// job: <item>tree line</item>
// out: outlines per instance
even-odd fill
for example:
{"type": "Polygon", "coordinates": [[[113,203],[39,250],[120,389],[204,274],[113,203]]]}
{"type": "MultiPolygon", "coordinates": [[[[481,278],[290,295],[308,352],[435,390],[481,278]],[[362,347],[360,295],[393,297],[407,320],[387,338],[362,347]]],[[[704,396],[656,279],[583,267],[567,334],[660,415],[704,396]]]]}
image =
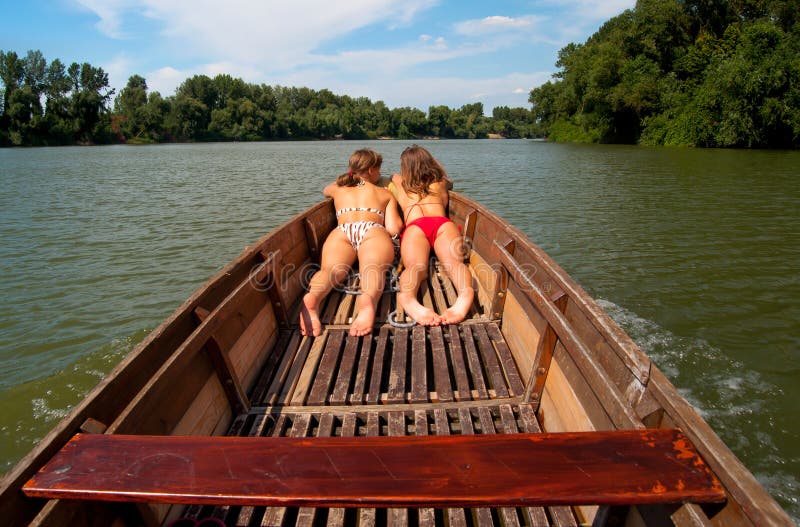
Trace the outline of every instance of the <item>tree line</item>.
{"type": "Polygon", "coordinates": [[[538,132],[554,140],[709,147],[796,148],[800,145],[800,0],[638,0],[635,7],[608,21],[583,44],[570,44],[560,50],[554,79],[531,91],[530,99],[538,132]]]}
{"type": "Polygon", "coordinates": [[[212,77],[196,75],[185,80],[172,96],[165,97],[156,91],[149,91],[145,77],[133,75],[116,97],[102,68],[74,63],[67,67],[57,58],[48,64],[40,51],[30,51],[22,58],[15,52],[0,52],[0,74],[2,102],[0,117],[0,145],[7,146],[168,142],[185,141],[237,141],[344,138],[351,139],[442,137],[447,138],[483,138],[495,133],[509,138],[530,137],[534,129],[531,110],[523,108],[496,107],[491,117],[485,117],[483,103],[467,104],[455,110],[446,106],[431,106],[427,113],[412,107],[388,108],[383,101],[372,102],[369,98],[337,95],[328,90],[250,84],[225,74],[212,77]]]}

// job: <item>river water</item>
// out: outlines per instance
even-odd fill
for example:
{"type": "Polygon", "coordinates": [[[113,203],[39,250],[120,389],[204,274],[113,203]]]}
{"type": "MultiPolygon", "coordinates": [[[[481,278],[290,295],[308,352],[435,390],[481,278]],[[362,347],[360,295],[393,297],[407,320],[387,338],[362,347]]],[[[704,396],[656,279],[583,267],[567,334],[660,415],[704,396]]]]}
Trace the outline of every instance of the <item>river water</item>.
{"type": "MultiPolygon", "coordinates": [[[[800,519],[800,330],[800,152],[672,149],[481,140],[421,142],[444,164],[459,191],[487,205],[538,243],[630,334],[792,516],[800,519]]],[[[316,142],[0,149],[0,471],[6,471],[129,351],[204,282],[257,238],[322,198],[320,189],[345,169],[351,151],[369,145],[384,154],[384,174],[398,171],[404,141],[348,142],[316,142]]]]}

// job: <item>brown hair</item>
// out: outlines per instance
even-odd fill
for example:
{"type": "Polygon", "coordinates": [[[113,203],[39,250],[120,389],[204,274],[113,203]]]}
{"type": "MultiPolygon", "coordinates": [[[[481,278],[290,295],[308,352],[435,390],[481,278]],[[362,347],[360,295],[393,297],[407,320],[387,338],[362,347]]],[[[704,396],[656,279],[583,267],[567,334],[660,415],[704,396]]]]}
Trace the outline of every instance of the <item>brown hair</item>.
{"type": "Polygon", "coordinates": [[[401,166],[402,186],[406,192],[424,196],[430,194],[430,185],[439,182],[446,182],[448,190],[452,185],[444,168],[426,149],[417,145],[413,145],[406,148],[401,155],[401,166]]]}
{"type": "Polygon", "coordinates": [[[349,160],[349,171],[337,177],[336,184],[339,186],[353,187],[358,185],[362,179],[360,175],[365,173],[370,169],[374,167],[380,167],[382,164],[382,156],[375,151],[369,148],[366,148],[354,151],[349,160]]]}

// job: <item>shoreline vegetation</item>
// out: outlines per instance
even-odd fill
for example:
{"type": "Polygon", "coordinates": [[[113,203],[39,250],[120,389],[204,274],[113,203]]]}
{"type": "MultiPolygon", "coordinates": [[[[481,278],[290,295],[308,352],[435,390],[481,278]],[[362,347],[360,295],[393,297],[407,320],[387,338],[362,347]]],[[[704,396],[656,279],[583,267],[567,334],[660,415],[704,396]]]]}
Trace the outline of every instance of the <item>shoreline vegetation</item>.
{"type": "Polygon", "coordinates": [[[133,74],[118,94],[110,87],[107,73],[87,63],[66,66],[58,58],[49,63],[40,51],[28,51],[24,58],[13,51],[0,51],[0,146],[42,146],[102,144],[145,144],[179,142],[343,139],[406,139],[545,138],[556,141],[702,147],[795,149],[800,146],[800,0],[638,0],[636,6],[609,20],[583,44],[570,43],[560,50],[553,79],[530,91],[530,108],[497,107],[486,117],[481,101],[456,108],[431,105],[427,113],[413,107],[388,108],[383,101],[372,102],[369,98],[337,95],[328,90],[251,84],[228,75],[196,75],[185,80],[170,97],[148,90],[145,77],[133,74]]]}

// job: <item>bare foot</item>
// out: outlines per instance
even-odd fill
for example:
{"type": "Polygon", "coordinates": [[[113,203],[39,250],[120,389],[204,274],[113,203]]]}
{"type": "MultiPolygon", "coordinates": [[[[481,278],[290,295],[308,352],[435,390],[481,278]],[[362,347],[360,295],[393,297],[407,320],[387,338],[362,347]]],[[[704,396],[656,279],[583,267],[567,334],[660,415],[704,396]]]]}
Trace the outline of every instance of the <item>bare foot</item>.
{"type": "Polygon", "coordinates": [[[350,331],[350,336],[362,336],[372,332],[375,315],[375,308],[371,298],[365,294],[359,295],[358,304],[358,314],[351,324],[350,331]]]}
{"type": "Polygon", "coordinates": [[[401,305],[406,313],[419,324],[425,326],[430,326],[439,325],[441,322],[441,317],[432,310],[422,305],[415,299],[403,294],[398,294],[398,301],[401,305]]]}
{"type": "Polygon", "coordinates": [[[455,303],[443,313],[441,318],[443,324],[455,324],[463,321],[468,313],[472,303],[473,297],[473,292],[469,291],[468,293],[463,293],[459,295],[455,303]]]}
{"type": "Polygon", "coordinates": [[[322,325],[317,311],[318,303],[317,299],[310,293],[307,293],[303,298],[300,315],[300,320],[301,334],[305,336],[319,336],[322,332],[322,325]]]}

